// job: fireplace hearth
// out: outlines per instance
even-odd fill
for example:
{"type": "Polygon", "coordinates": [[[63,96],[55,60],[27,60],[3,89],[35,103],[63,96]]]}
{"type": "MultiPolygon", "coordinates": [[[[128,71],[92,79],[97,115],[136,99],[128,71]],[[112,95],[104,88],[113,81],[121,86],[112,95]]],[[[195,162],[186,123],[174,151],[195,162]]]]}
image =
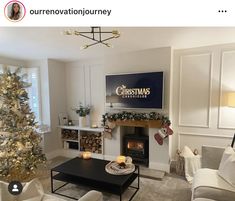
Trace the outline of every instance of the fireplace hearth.
{"type": "Polygon", "coordinates": [[[123,137],[123,153],[124,155],[132,157],[134,163],[143,164],[147,166],[148,166],[149,160],[149,137],[146,135],[144,135],[141,128],[136,128],[134,134],[125,134],[123,137]]]}

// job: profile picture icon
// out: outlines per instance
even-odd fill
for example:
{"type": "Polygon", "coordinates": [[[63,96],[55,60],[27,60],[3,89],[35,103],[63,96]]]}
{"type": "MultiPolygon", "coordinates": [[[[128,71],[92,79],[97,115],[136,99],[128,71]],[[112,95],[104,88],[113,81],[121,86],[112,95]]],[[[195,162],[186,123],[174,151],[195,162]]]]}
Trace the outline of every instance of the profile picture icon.
{"type": "Polygon", "coordinates": [[[23,184],[22,186],[21,182],[17,181],[11,181],[8,186],[8,190],[10,194],[11,193],[13,195],[18,195],[22,192],[23,188],[23,184]]]}
{"type": "Polygon", "coordinates": [[[17,22],[23,19],[24,17],[26,12],[25,7],[20,1],[13,0],[13,1],[8,2],[5,7],[5,17],[9,20],[13,22],[17,22]]]}

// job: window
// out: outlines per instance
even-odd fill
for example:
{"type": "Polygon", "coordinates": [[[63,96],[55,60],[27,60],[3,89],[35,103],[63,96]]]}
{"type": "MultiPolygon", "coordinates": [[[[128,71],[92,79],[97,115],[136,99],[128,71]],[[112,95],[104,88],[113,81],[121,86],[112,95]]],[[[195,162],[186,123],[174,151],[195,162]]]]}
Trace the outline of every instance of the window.
{"type": "MultiPolygon", "coordinates": [[[[29,100],[29,104],[31,109],[34,113],[36,118],[36,120],[40,125],[41,121],[41,113],[40,96],[39,73],[39,69],[35,67],[36,68],[24,68],[22,69],[20,74],[26,74],[29,76],[25,77],[24,81],[31,83],[31,87],[27,88],[26,89],[28,93],[29,100]]],[[[15,66],[9,66],[10,70],[13,72],[18,68],[15,66]]],[[[3,73],[3,65],[0,65],[0,73],[3,73]]]]}
{"type": "Polygon", "coordinates": [[[40,99],[39,76],[39,69],[37,68],[27,68],[26,71],[28,75],[27,80],[27,82],[31,83],[31,87],[27,88],[27,90],[29,98],[29,103],[31,108],[35,115],[36,119],[36,120],[40,125],[41,121],[41,110],[40,103],[40,99]]]}

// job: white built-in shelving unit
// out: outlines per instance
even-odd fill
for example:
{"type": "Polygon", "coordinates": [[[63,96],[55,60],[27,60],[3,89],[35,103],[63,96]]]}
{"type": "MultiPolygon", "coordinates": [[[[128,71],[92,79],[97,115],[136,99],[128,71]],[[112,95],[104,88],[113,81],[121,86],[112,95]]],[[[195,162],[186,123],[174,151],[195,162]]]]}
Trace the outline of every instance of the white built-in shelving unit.
{"type": "Polygon", "coordinates": [[[103,133],[103,128],[92,128],[88,127],[70,126],[59,126],[59,130],[60,134],[62,147],[63,149],[64,155],[69,157],[72,156],[78,156],[81,152],[86,151],[91,151],[92,153],[92,157],[95,158],[103,158],[104,152],[104,143],[103,136],[102,131],[103,133]],[[90,140],[86,140],[86,138],[89,139],[89,135],[95,136],[95,139],[99,142],[99,149],[97,150],[93,150],[89,148],[86,146],[86,142],[90,140]]]}

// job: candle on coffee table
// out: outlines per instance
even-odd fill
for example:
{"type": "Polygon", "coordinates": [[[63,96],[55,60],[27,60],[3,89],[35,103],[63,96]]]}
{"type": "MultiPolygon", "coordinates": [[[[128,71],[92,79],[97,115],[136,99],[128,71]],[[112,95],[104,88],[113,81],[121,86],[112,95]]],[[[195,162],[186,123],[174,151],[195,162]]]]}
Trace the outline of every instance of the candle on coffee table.
{"type": "Polygon", "coordinates": [[[126,157],[124,156],[118,156],[116,160],[116,161],[118,164],[125,163],[126,159],[126,157]]]}
{"type": "Polygon", "coordinates": [[[87,151],[83,152],[83,156],[82,154],[83,158],[84,159],[90,159],[91,157],[91,152],[87,151]]]}

